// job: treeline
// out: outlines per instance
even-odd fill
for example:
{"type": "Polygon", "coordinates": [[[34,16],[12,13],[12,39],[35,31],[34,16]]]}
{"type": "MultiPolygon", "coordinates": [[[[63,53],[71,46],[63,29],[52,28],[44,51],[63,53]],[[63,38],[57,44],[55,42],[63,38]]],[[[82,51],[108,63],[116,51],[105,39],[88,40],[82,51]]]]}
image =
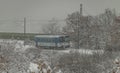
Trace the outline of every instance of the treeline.
{"type": "Polygon", "coordinates": [[[79,45],[80,48],[93,49],[105,49],[109,48],[109,50],[118,49],[119,49],[120,45],[119,36],[120,38],[120,32],[119,34],[120,28],[119,30],[120,26],[120,20],[116,18],[118,18],[118,17],[114,9],[113,10],[111,9],[105,9],[105,11],[104,12],[100,14],[95,16],[89,15],[85,16],[80,14],[80,12],[74,12],[70,14],[68,14],[67,18],[66,16],[66,21],[65,19],[66,25],[61,29],[60,30],[59,23],[58,25],[57,20],[53,19],[51,21],[47,27],[46,25],[43,29],[43,32],[47,34],[66,34],[70,36],[70,39],[74,45],[75,48],[78,48],[79,45]]]}
{"type": "Polygon", "coordinates": [[[39,34],[33,33],[26,33],[24,36],[24,33],[12,33],[0,32],[0,39],[13,39],[24,40],[25,39],[34,40],[34,36],[39,34]]]}
{"type": "Polygon", "coordinates": [[[86,16],[81,16],[79,12],[75,12],[71,14],[68,15],[66,19],[66,24],[67,24],[63,29],[64,34],[68,34],[71,38],[71,41],[74,42],[75,47],[77,47],[79,45],[80,47],[90,49],[88,48],[95,49],[105,49],[110,50],[119,49],[120,45],[120,39],[119,41],[120,37],[119,39],[120,35],[120,31],[119,33],[120,29],[119,29],[120,27],[120,23],[118,17],[115,11],[116,10],[106,9],[105,12],[95,16],[90,16],[92,15],[86,16]],[[117,18],[118,20],[116,20],[117,18]]]}

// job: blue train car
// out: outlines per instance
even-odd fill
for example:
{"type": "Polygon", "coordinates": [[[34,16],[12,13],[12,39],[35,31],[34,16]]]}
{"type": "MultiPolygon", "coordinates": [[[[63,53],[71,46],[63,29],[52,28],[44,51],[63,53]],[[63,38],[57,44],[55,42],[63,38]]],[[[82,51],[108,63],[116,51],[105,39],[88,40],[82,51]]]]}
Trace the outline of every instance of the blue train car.
{"type": "Polygon", "coordinates": [[[51,48],[68,48],[70,45],[70,41],[69,36],[65,35],[36,35],[35,38],[36,46],[38,47],[51,48]]]}

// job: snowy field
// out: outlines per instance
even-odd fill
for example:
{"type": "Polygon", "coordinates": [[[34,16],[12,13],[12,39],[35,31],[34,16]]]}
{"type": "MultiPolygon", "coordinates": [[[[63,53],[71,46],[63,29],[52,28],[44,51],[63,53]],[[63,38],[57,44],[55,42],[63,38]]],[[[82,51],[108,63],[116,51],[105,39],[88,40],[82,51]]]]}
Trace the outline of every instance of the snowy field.
{"type": "MultiPolygon", "coordinates": [[[[29,48],[35,48],[35,45],[24,45],[24,41],[22,40],[18,40],[4,39],[0,39],[0,45],[2,45],[9,44],[14,45],[16,51],[24,51],[29,48]]],[[[76,49],[72,48],[68,49],[70,48],[63,50],[58,50],[48,49],[50,50],[46,49],[48,50],[44,49],[45,50],[41,49],[44,51],[52,52],[52,51],[60,53],[69,53],[77,51],[78,52],[83,54],[87,54],[100,53],[101,54],[105,52],[102,50],[97,50],[83,49],[76,49]]]]}
{"type": "MultiPolygon", "coordinates": [[[[39,72],[44,73],[48,73],[46,72],[53,73],[63,73],[61,69],[62,68],[57,67],[57,65],[55,65],[59,62],[57,61],[61,61],[60,58],[61,57],[67,54],[68,55],[75,53],[76,53],[76,52],[86,56],[87,55],[91,56],[95,53],[103,55],[104,54],[104,50],[98,50],[82,49],[83,48],[79,49],[68,48],[64,50],[45,49],[42,49],[35,47],[35,44],[28,43],[27,45],[24,45],[24,41],[22,40],[18,40],[4,39],[0,39],[0,66],[3,65],[0,69],[0,73],[41,73],[39,72]],[[1,61],[3,58],[3,60],[5,59],[6,61],[1,61]],[[1,68],[5,68],[6,69],[1,69],[1,68]]],[[[113,60],[110,60],[110,62],[111,64],[113,60]]]]}
{"type": "Polygon", "coordinates": [[[15,51],[24,51],[29,48],[35,48],[35,46],[33,45],[24,45],[24,41],[22,40],[17,40],[5,39],[0,39],[0,45],[12,45],[14,47],[15,51]]]}
{"type": "MultiPolygon", "coordinates": [[[[62,73],[60,69],[58,69],[55,67],[51,69],[52,63],[56,62],[54,60],[58,58],[60,55],[67,54],[74,52],[79,52],[81,54],[85,54],[92,55],[94,53],[98,53],[102,54],[105,52],[102,50],[97,50],[81,49],[70,49],[72,48],[63,50],[44,49],[37,48],[36,49],[35,44],[30,44],[24,45],[24,41],[22,40],[18,40],[4,39],[0,39],[0,43],[1,49],[0,55],[3,55],[10,58],[7,58],[11,61],[9,62],[7,68],[8,66],[8,70],[6,70],[10,73],[28,73],[32,72],[39,73],[39,70],[41,70],[37,68],[40,66],[41,68],[40,64],[42,65],[46,65],[45,66],[43,69],[44,72],[42,73],[45,73],[50,70],[51,72],[54,71],[54,68],[56,72],[54,73],[62,73]],[[39,60],[41,60],[45,61],[41,63],[43,64],[37,62],[41,61],[39,60]],[[19,72],[19,68],[20,66],[20,70],[19,72]]],[[[3,73],[8,73],[4,71],[3,73]]],[[[0,73],[2,73],[1,71],[0,73]]]]}

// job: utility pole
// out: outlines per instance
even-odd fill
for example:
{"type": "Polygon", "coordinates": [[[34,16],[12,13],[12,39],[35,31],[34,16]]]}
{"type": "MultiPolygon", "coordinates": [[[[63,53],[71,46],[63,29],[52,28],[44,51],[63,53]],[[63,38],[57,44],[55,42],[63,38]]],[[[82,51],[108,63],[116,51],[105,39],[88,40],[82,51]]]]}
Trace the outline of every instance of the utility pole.
{"type": "Polygon", "coordinates": [[[26,18],[24,18],[24,45],[25,47],[25,43],[26,33],[26,18]]]}
{"type": "Polygon", "coordinates": [[[78,49],[80,48],[79,44],[80,46],[80,24],[82,24],[82,4],[80,4],[80,15],[78,17],[78,45],[77,49],[78,49]]]}
{"type": "Polygon", "coordinates": [[[82,16],[82,4],[80,4],[80,16],[82,16]]]}

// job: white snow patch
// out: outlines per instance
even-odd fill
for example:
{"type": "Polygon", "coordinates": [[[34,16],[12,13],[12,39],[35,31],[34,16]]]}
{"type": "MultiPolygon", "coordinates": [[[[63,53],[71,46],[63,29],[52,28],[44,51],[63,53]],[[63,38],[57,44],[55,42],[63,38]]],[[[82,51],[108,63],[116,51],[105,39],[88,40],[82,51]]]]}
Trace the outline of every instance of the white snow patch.
{"type": "Polygon", "coordinates": [[[36,46],[30,45],[24,45],[24,41],[18,41],[15,45],[15,50],[18,51],[25,51],[25,50],[30,48],[34,48],[36,46]]]}
{"type": "Polygon", "coordinates": [[[30,63],[29,70],[29,72],[32,72],[39,73],[38,65],[34,63],[30,63]]]}
{"type": "Polygon", "coordinates": [[[88,54],[93,55],[91,54],[96,53],[103,54],[104,52],[104,50],[95,50],[83,49],[68,49],[66,50],[60,50],[57,52],[64,53],[73,53],[71,52],[75,53],[73,52],[78,52],[82,54],[88,54]]]}
{"type": "Polygon", "coordinates": [[[55,73],[62,73],[62,71],[61,70],[57,70],[59,71],[55,73]]]}
{"type": "Polygon", "coordinates": [[[33,45],[24,45],[24,41],[22,40],[18,40],[6,39],[0,39],[0,45],[8,45],[8,44],[13,46],[15,51],[17,52],[24,51],[29,48],[35,48],[35,46],[33,45]]]}

